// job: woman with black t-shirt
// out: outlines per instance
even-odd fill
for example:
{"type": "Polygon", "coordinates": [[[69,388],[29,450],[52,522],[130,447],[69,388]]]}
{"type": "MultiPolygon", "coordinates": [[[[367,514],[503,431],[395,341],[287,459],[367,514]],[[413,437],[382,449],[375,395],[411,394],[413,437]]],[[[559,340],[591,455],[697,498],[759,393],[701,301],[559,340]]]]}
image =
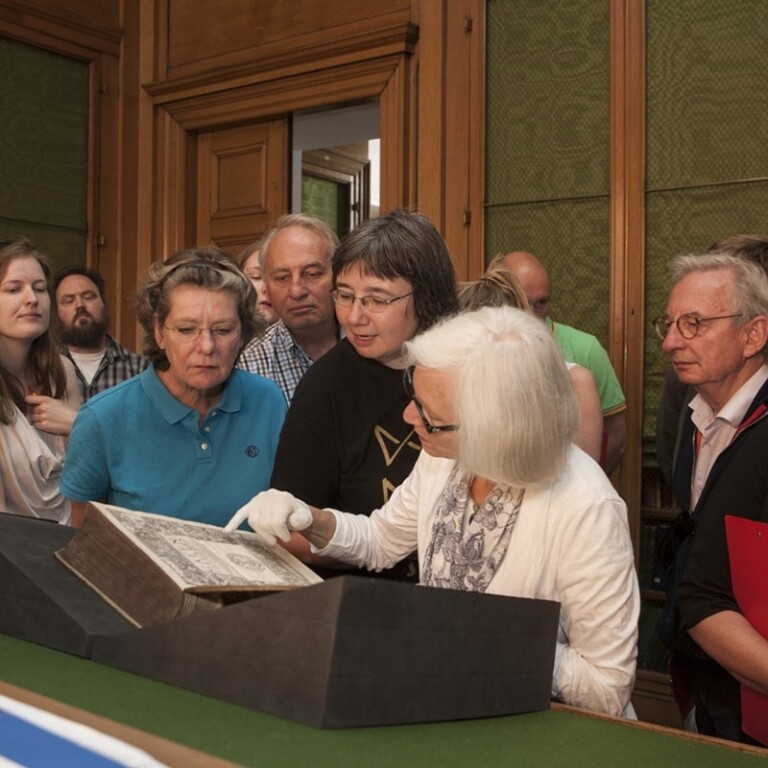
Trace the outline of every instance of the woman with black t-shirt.
{"type": "MultiPolygon", "coordinates": [[[[402,385],[403,367],[402,345],[438,320],[457,311],[455,273],[444,240],[425,216],[396,209],[381,217],[364,222],[342,240],[333,259],[334,297],[337,317],[345,338],[312,366],[297,387],[281,434],[271,486],[290,492],[313,506],[338,508],[366,515],[386,502],[392,492],[410,473],[420,452],[419,438],[401,416],[409,401],[402,385]]],[[[311,565],[330,565],[311,561],[306,540],[296,535],[287,548],[311,565]]],[[[414,561],[402,564],[388,576],[418,581],[418,570],[414,561]]]]}

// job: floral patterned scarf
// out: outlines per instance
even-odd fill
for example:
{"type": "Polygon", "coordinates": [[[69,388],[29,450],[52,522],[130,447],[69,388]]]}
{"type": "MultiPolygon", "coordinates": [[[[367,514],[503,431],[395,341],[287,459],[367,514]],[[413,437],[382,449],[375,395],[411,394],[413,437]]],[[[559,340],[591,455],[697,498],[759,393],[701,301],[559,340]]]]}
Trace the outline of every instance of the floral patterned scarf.
{"type": "Polygon", "coordinates": [[[465,591],[485,592],[507,552],[512,532],[518,516],[525,491],[496,486],[473,514],[468,514],[468,505],[472,505],[470,494],[470,479],[457,465],[451,474],[439,500],[432,529],[431,540],[425,554],[421,582],[426,585],[465,591]]]}

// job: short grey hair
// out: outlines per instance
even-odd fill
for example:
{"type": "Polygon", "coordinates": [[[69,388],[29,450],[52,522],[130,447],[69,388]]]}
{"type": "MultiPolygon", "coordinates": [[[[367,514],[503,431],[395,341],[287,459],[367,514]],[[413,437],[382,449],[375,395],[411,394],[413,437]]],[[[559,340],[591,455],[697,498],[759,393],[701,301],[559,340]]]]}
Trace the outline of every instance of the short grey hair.
{"type": "MultiPolygon", "coordinates": [[[[735,327],[742,326],[757,316],[768,316],[768,276],[759,264],[733,255],[727,251],[712,252],[701,255],[687,254],[676,257],[672,263],[672,283],[673,287],[685,277],[692,273],[724,270],[733,274],[733,295],[735,303],[733,310],[741,313],[741,317],[731,319],[735,327]]],[[[763,357],[768,361],[768,344],[763,350],[763,357]]]]}
{"type": "Polygon", "coordinates": [[[325,245],[327,259],[331,261],[339,244],[339,238],[327,223],[318,218],[302,213],[283,214],[273,227],[265,234],[260,243],[259,260],[263,278],[266,274],[266,258],[273,239],[282,231],[291,227],[299,227],[312,232],[322,239],[325,245]]]}
{"type": "Polygon", "coordinates": [[[160,348],[155,338],[154,320],[163,326],[170,312],[172,292],[181,285],[193,285],[214,291],[230,291],[236,299],[238,316],[241,328],[241,348],[267,326],[256,305],[256,293],[251,282],[238,266],[233,257],[215,246],[187,248],[174,254],[165,261],[151,264],[147,279],[141,287],[136,298],[136,315],[142,329],[142,353],[160,370],[168,370],[169,362],[164,350],[160,348]]]}
{"type": "Polygon", "coordinates": [[[456,373],[455,418],[460,427],[457,433],[459,463],[467,472],[516,488],[550,481],[559,475],[565,463],[579,420],[577,400],[562,355],[546,325],[534,316],[522,310],[509,307],[486,307],[445,319],[405,344],[407,364],[456,373]]]}

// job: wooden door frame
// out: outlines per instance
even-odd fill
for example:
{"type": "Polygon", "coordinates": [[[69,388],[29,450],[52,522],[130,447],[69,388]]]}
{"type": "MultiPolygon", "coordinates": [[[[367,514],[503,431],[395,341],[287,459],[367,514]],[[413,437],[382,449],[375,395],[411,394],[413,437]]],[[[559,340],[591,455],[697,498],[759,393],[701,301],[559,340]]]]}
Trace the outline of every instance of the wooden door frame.
{"type": "Polygon", "coordinates": [[[153,226],[153,259],[160,259],[189,244],[194,232],[194,207],[185,191],[193,186],[196,151],[196,136],[199,131],[286,116],[297,110],[327,107],[378,100],[380,109],[381,163],[381,208],[385,209],[394,205],[408,205],[414,200],[415,190],[413,119],[414,114],[411,54],[416,35],[414,26],[403,25],[401,51],[327,68],[320,67],[267,80],[260,80],[233,88],[189,95],[190,83],[184,82],[183,97],[175,99],[167,82],[146,87],[155,104],[155,159],[153,181],[156,202],[153,226]]]}
{"type": "Polygon", "coordinates": [[[380,109],[381,165],[381,211],[396,205],[416,208],[429,216],[445,237],[460,279],[476,278],[483,269],[484,135],[484,48],[485,0],[412,0],[409,14],[397,10],[375,27],[359,23],[319,30],[307,37],[277,45],[268,43],[223,58],[214,69],[169,66],[167,2],[142,0],[126,7],[127,72],[139,72],[141,86],[127,89],[136,96],[127,102],[126,138],[141,135],[141,142],[129,148],[138,176],[126,180],[125,201],[130,204],[135,194],[137,205],[123,218],[123,244],[136,281],[141,279],[150,263],[190,243],[190,211],[183,195],[194,166],[196,132],[209,128],[285,116],[293,111],[378,101],[380,109]],[[460,78],[461,87],[451,80],[457,68],[468,67],[472,74],[460,78]],[[447,50],[447,35],[450,30],[451,52],[447,50]]]}
{"type": "Polygon", "coordinates": [[[614,479],[620,494],[628,505],[630,526],[637,561],[639,558],[642,456],[643,387],[645,302],[645,152],[646,148],[645,105],[645,0],[611,0],[611,63],[611,121],[610,270],[609,355],[623,387],[627,403],[627,442],[624,457],[614,479]]]}

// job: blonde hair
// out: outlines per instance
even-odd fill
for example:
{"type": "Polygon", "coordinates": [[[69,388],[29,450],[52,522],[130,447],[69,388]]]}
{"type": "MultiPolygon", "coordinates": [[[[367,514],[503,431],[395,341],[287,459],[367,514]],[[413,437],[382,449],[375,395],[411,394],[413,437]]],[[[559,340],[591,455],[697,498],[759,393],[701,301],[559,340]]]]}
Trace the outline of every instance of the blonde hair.
{"type": "Polygon", "coordinates": [[[458,293],[458,299],[460,308],[465,311],[475,310],[486,306],[509,306],[531,312],[530,303],[517,278],[510,272],[502,268],[489,269],[479,280],[461,284],[458,293]]]}

